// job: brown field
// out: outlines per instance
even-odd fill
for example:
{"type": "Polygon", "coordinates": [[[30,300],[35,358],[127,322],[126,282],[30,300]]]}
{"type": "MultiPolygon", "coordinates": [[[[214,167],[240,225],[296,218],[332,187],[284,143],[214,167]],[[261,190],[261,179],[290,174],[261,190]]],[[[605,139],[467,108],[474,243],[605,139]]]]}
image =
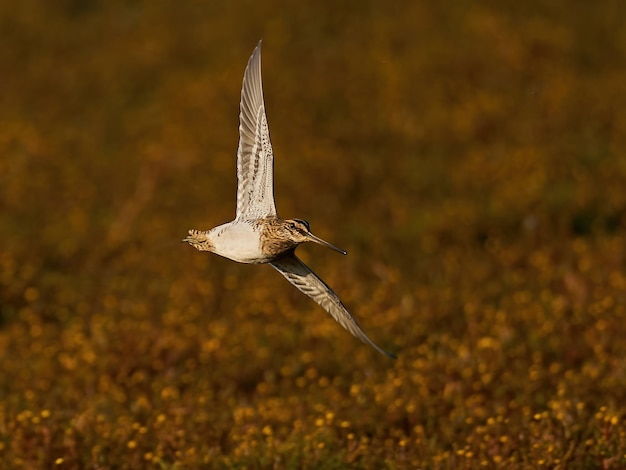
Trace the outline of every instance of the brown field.
{"type": "Polygon", "coordinates": [[[621,0],[588,2],[403,1],[293,2],[25,0],[0,4],[0,468],[23,469],[300,469],[626,468],[626,4],[621,0]],[[393,362],[352,337],[270,267],[237,264],[179,243],[190,228],[207,229],[231,219],[235,211],[237,123],[241,79],[246,62],[259,38],[263,38],[263,67],[266,104],[276,159],[275,184],[279,215],[308,219],[314,233],[349,251],[347,258],[311,244],[297,252],[338,293],[374,341],[400,357],[393,362]]]}

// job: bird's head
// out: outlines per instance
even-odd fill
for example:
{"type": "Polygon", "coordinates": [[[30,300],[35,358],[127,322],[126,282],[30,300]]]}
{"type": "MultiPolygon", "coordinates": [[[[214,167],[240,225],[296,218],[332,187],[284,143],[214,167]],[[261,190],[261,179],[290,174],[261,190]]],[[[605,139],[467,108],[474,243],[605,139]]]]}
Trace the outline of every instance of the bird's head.
{"type": "Polygon", "coordinates": [[[284,232],[292,242],[298,244],[310,241],[334,250],[345,255],[347,254],[347,252],[325,241],[311,233],[309,223],[306,221],[299,219],[289,219],[283,221],[283,226],[282,228],[284,232]]]}
{"type": "Polygon", "coordinates": [[[206,233],[208,232],[191,229],[188,233],[188,236],[181,241],[186,242],[193,247],[200,251],[212,251],[214,247],[206,233]]]}

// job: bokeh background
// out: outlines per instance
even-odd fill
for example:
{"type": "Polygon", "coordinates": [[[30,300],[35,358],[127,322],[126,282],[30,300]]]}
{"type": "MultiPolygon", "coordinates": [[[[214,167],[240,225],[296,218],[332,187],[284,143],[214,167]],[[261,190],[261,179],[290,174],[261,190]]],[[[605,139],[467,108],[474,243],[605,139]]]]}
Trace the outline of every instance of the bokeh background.
{"type": "Polygon", "coordinates": [[[23,0],[0,3],[0,462],[8,468],[623,468],[626,464],[626,5],[621,1],[509,1],[186,1],[23,0]],[[338,292],[373,340],[400,356],[393,362],[355,339],[268,266],[245,266],[194,250],[179,242],[190,228],[207,229],[232,219],[235,208],[235,158],[241,77],[249,56],[261,37],[266,105],[276,158],[275,187],[279,215],[308,219],[315,233],[350,252],[346,258],[316,246],[301,247],[298,254],[338,292]]]}

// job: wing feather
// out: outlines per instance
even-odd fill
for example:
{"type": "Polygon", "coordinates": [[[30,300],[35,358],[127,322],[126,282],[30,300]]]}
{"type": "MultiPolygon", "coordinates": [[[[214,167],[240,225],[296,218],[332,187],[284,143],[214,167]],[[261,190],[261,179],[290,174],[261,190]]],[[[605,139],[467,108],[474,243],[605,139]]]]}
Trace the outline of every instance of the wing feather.
{"type": "Polygon", "coordinates": [[[383,350],[379,347],[368,337],[348,311],[334,291],[297,257],[293,254],[291,254],[269,263],[277,270],[292,284],[302,292],[311,298],[326,310],[336,321],[353,335],[374,348],[381,353],[394,359],[396,356],[383,350]]]}
{"type": "Polygon", "coordinates": [[[239,132],[240,136],[237,155],[237,171],[238,181],[236,219],[254,219],[276,215],[273,188],[273,152],[271,144],[263,97],[261,71],[261,42],[259,42],[248,62],[244,75],[241,95],[239,132]]]}

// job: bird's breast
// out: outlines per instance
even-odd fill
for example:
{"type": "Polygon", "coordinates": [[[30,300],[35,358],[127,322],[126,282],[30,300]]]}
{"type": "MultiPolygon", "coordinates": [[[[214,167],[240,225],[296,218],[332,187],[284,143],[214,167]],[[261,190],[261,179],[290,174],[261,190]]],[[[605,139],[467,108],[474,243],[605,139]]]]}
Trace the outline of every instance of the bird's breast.
{"type": "Polygon", "coordinates": [[[294,241],[284,229],[285,222],[277,217],[269,217],[264,219],[259,219],[258,223],[260,230],[260,242],[261,250],[270,261],[275,259],[291,251],[297,247],[298,243],[294,241]]]}

